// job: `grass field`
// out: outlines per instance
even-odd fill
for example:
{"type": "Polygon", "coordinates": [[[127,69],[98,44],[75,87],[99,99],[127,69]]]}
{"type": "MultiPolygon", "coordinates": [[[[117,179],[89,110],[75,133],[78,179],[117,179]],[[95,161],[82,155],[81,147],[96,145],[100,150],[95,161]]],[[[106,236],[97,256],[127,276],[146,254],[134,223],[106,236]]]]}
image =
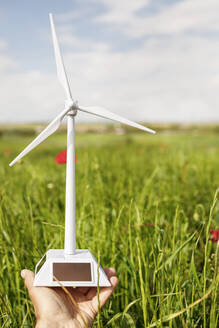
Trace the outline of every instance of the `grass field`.
{"type": "MultiPolygon", "coordinates": [[[[77,137],[77,152],[78,161],[76,165],[77,211],[77,244],[79,248],[89,248],[97,257],[99,253],[102,266],[114,266],[118,272],[119,284],[112,298],[101,314],[94,326],[105,327],[190,327],[216,328],[218,324],[218,245],[210,241],[209,229],[218,229],[219,221],[219,205],[217,201],[217,189],[219,185],[219,138],[217,134],[191,136],[180,134],[150,136],[146,134],[110,135],[84,134],[77,137]]],[[[58,166],[53,159],[57,153],[65,148],[65,136],[61,134],[51,137],[30,154],[20,163],[11,168],[7,165],[33,137],[2,136],[0,140],[0,255],[0,327],[34,327],[33,309],[20,275],[21,269],[26,268],[34,270],[35,265],[48,248],[63,248],[64,234],[65,165],[58,166]]]]}

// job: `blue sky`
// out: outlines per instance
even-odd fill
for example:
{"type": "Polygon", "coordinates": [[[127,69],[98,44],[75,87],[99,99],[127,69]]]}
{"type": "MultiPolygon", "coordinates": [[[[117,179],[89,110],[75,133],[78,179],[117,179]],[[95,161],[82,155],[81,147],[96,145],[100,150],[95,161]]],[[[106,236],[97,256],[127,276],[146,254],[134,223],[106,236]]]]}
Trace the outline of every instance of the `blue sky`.
{"type": "MultiPolygon", "coordinates": [[[[219,79],[219,24],[218,20],[219,4],[218,0],[119,0],[81,0],[13,1],[9,0],[0,2],[0,122],[16,122],[47,121],[53,118],[62,108],[64,95],[56,77],[55,64],[51,39],[48,12],[54,13],[55,23],[72,89],[73,97],[85,105],[101,105],[128,118],[148,122],[211,122],[219,121],[218,101],[219,79]]],[[[78,119],[88,120],[91,118],[85,115],[78,119]]]]}
{"type": "MultiPolygon", "coordinates": [[[[50,33],[50,29],[48,17],[48,13],[52,12],[56,16],[58,14],[57,28],[60,22],[64,23],[62,16],[67,17],[66,21],[72,28],[77,37],[94,40],[94,42],[100,42],[103,40],[109,42],[115,51],[118,50],[126,51],[134,47],[138,47],[145,39],[145,37],[131,39],[127,36],[120,33],[118,38],[118,30],[112,29],[109,25],[100,23],[93,24],[93,17],[102,13],[107,12],[106,8],[103,3],[97,1],[75,0],[66,0],[63,2],[57,0],[41,1],[20,1],[8,1],[0,3],[1,36],[8,44],[8,50],[11,55],[15,54],[16,59],[18,59],[24,69],[32,69],[33,65],[40,69],[52,69],[54,63],[50,60],[53,55],[53,50],[51,46],[50,33]],[[43,55],[43,63],[37,59],[43,55]],[[68,13],[70,14],[68,19],[68,13]]],[[[169,6],[177,0],[156,0],[148,6],[143,7],[136,13],[141,17],[145,17],[153,13],[153,14],[161,10],[162,6],[169,6]]]]}

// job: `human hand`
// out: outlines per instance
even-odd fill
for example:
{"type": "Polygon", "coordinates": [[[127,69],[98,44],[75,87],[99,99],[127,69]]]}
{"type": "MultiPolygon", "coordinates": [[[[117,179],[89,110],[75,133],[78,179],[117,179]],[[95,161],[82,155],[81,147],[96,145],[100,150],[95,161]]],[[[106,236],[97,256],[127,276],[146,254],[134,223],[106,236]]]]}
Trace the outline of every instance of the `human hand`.
{"type": "Polygon", "coordinates": [[[21,275],[24,279],[30,297],[34,307],[36,318],[36,328],[68,328],[91,327],[94,320],[98,312],[98,307],[102,308],[110,297],[118,282],[115,269],[111,268],[105,268],[104,270],[111,283],[111,287],[104,287],[100,288],[99,299],[99,306],[98,304],[97,287],[89,287],[65,288],[66,292],[62,287],[33,287],[34,277],[34,273],[31,271],[26,269],[21,271],[21,275]]]}

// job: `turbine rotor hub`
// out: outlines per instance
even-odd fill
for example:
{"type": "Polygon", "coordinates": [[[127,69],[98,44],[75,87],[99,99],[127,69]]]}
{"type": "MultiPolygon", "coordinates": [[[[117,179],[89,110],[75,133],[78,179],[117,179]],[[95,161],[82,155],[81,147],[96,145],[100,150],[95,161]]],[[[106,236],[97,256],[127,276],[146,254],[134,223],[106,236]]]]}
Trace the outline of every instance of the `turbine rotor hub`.
{"type": "Polygon", "coordinates": [[[77,113],[78,103],[77,101],[68,100],[65,104],[68,109],[69,107],[69,110],[67,114],[67,115],[76,116],[77,113]]]}
{"type": "Polygon", "coordinates": [[[72,109],[67,113],[67,117],[68,115],[71,116],[76,116],[77,114],[77,110],[76,109],[72,109]]]}

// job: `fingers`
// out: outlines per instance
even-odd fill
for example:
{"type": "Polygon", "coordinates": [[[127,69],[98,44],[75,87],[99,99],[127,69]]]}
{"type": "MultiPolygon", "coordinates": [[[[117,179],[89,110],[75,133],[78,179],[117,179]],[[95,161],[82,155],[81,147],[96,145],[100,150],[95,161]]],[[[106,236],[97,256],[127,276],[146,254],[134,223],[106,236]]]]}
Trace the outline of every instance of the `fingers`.
{"type": "Polygon", "coordinates": [[[77,291],[83,294],[84,295],[88,294],[86,293],[92,288],[90,287],[77,287],[77,291]]]}
{"type": "Polygon", "coordinates": [[[100,288],[99,298],[99,302],[100,304],[98,305],[98,301],[97,290],[96,288],[91,288],[87,294],[88,299],[92,299],[92,304],[93,308],[96,313],[98,312],[98,306],[100,306],[101,309],[106,303],[112,294],[114,290],[118,283],[118,278],[114,275],[116,275],[116,273],[115,269],[111,268],[105,268],[104,270],[107,275],[107,276],[110,281],[111,285],[110,287],[106,287],[100,288]]]}
{"type": "Polygon", "coordinates": [[[114,276],[113,275],[110,279],[111,285],[110,287],[101,288],[99,299],[100,301],[100,308],[102,308],[106,303],[110,297],[112,295],[113,291],[114,290],[118,283],[118,278],[114,276]]]}
{"type": "MultiPolygon", "coordinates": [[[[87,293],[87,295],[86,293],[88,299],[92,299],[97,293],[97,288],[95,287],[90,287],[89,289],[88,287],[87,293]]],[[[110,280],[111,277],[116,275],[116,272],[114,268],[104,268],[104,270],[109,280],[110,280]]]]}
{"type": "Polygon", "coordinates": [[[21,271],[21,277],[24,279],[25,285],[27,288],[30,293],[32,287],[33,287],[34,278],[35,276],[33,272],[29,270],[25,269],[21,271]]]}
{"type": "Polygon", "coordinates": [[[40,318],[45,311],[47,302],[48,300],[48,304],[49,304],[51,297],[50,293],[50,289],[45,287],[33,287],[35,275],[32,271],[25,269],[21,271],[21,276],[24,280],[25,285],[27,289],[32,302],[34,307],[36,318],[40,318]]]}
{"type": "Polygon", "coordinates": [[[109,278],[116,275],[116,270],[113,268],[104,268],[104,270],[108,278],[109,278]]]}

